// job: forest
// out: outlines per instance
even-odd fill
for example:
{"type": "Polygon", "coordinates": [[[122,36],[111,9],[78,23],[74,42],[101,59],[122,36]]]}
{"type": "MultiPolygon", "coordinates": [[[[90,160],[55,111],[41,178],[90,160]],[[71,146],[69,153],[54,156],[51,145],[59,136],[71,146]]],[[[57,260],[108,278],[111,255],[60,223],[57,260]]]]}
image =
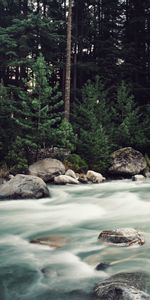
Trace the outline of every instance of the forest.
{"type": "Polygon", "coordinates": [[[75,0],[0,0],[0,159],[1,165],[6,165],[13,173],[26,172],[30,163],[37,158],[40,150],[55,147],[67,149],[72,153],[72,158],[81,170],[87,166],[97,171],[107,172],[110,161],[110,154],[115,150],[122,147],[130,146],[140,151],[148,158],[150,154],[150,22],[150,0],[87,0],[83,1],[75,0]]]}

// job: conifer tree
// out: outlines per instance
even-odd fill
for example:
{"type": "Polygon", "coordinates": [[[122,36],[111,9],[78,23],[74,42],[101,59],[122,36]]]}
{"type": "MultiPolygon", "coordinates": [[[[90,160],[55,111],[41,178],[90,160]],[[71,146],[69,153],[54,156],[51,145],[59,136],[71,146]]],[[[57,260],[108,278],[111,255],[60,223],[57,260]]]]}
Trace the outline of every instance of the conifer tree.
{"type": "MultiPolygon", "coordinates": [[[[26,82],[26,90],[18,90],[19,101],[16,101],[15,106],[14,118],[16,125],[16,133],[17,137],[14,143],[22,144],[22,151],[26,158],[30,160],[30,154],[31,150],[36,150],[36,154],[38,154],[39,149],[48,146],[52,146],[55,142],[55,135],[57,127],[61,121],[62,110],[63,102],[61,99],[61,94],[59,90],[57,82],[52,88],[48,80],[51,72],[49,70],[49,76],[46,63],[42,55],[40,55],[35,62],[33,66],[31,74],[33,74],[28,82],[26,82]]],[[[12,148],[10,149],[9,158],[11,157],[12,148]]],[[[14,144],[13,145],[13,154],[14,152],[14,144]]]]}

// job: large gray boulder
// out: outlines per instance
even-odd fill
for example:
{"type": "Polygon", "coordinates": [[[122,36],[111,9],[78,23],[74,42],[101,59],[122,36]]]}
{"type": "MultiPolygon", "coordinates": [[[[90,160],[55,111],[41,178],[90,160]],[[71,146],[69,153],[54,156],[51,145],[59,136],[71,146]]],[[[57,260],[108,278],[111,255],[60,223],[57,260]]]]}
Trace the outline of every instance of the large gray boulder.
{"type": "Polygon", "coordinates": [[[150,299],[150,276],[147,274],[143,272],[135,272],[131,273],[119,273],[110,277],[99,283],[98,283],[94,289],[94,294],[98,299],[103,300],[139,300],[150,299]]]}
{"type": "Polygon", "coordinates": [[[135,150],[131,147],[125,147],[127,148],[123,148],[116,151],[112,154],[112,165],[109,170],[112,174],[117,175],[126,175],[131,176],[137,174],[138,174],[144,170],[146,168],[147,164],[145,159],[141,153],[139,151],[135,150]]]}
{"type": "Polygon", "coordinates": [[[130,246],[134,244],[142,246],[145,242],[143,235],[139,232],[133,228],[119,228],[121,229],[111,230],[105,230],[101,232],[98,238],[100,240],[104,242],[106,242],[110,244],[122,246],[130,246]]]}
{"type": "Polygon", "coordinates": [[[40,160],[29,166],[29,173],[30,175],[37,176],[41,178],[46,182],[50,182],[54,180],[54,177],[65,173],[65,167],[62,162],[56,159],[48,158],[46,159],[40,160]]]}
{"type": "Polygon", "coordinates": [[[19,199],[34,198],[36,199],[46,197],[50,196],[49,191],[44,181],[40,178],[35,176],[18,174],[19,175],[17,175],[7,182],[0,186],[0,198],[1,200],[14,199],[19,199]]]}

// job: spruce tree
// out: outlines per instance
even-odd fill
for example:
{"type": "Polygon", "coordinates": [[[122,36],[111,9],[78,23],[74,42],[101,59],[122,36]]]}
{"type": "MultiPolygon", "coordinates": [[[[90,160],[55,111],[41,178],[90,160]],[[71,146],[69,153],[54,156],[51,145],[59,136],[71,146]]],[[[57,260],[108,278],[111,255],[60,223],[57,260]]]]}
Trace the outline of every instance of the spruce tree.
{"type": "Polygon", "coordinates": [[[140,117],[140,113],[139,109],[136,104],[135,100],[130,88],[127,85],[123,80],[119,86],[118,86],[116,102],[112,109],[114,114],[114,124],[113,129],[114,127],[113,138],[115,139],[116,147],[132,146],[140,150],[142,149],[142,145],[145,143],[144,124],[142,118],[140,117]]]}
{"type": "Polygon", "coordinates": [[[0,84],[0,160],[3,161],[7,153],[12,140],[15,134],[14,128],[15,128],[14,124],[13,111],[14,110],[13,107],[14,102],[11,94],[9,88],[6,88],[3,83],[2,81],[0,84]]]}
{"type": "Polygon", "coordinates": [[[78,138],[78,142],[77,151],[81,156],[83,158],[88,162],[89,167],[94,169],[96,171],[105,172],[108,167],[109,163],[109,156],[112,150],[113,145],[111,145],[110,140],[108,128],[111,121],[111,116],[107,108],[107,102],[106,93],[103,85],[99,78],[96,78],[96,81],[92,83],[89,81],[85,86],[82,91],[82,103],[77,106],[76,109],[75,116],[76,130],[78,138]]]}
{"type": "MultiPolygon", "coordinates": [[[[30,161],[30,154],[33,150],[37,157],[39,149],[44,147],[53,146],[56,141],[56,129],[60,123],[62,118],[62,110],[63,102],[61,99],[61,94],[59,90],[57,82],[54,87],[50,86],[48,78],[50,77],[50,72],[47,68],[47,66],[43,56],[41,54],[37,59],[33,65],[32,71],[31,73],[32,75],[26,84],[26,90],[18,90],[18,95],[19,99],[16,101],[15,106],[14,118],[16,126],[16,138],[9,152],[9,161],[11,158],[11,154],[14,158],[14,148],[17,149],[17,144],[22,149],[21,156],[26,158],[29,163],[30,161]]],[[[13,163],[14,161],[13,157],[12,159],[13,163]]]]}

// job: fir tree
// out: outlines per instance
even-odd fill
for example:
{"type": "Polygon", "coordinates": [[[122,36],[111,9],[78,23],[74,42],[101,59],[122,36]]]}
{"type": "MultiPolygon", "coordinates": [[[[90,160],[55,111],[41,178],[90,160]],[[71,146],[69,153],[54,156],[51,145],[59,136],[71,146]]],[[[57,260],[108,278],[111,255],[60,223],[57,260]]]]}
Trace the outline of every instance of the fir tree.
{"type": "Polygon", "coordinates": [[[13,106],[14,102],[11,94],[9,88],[6,88],[3,83],[2,81],[0,84],[0,160],[2,160],[3,161],[13,138],[15,134],[14,130],[15,124],[14,126],[13,110],[13,106]]]}
{"type": "MultiPolygon", "coordinates": [[[[39,149],[48,146],[52,146],[56,142],[55,139],[56,129],[61,121],[63,101],[61,99],[61,94],[58,89],[58,83],[53,88],[49,85],[48,76],[48,70],[44,59],[41,54],[37,59],[33,65],[33,68],[31,74],[33,74],[28,82],[26,82],[26,90],[18,90],[19,101],[16,101],[15,111],[14,115],[14,119],[16,124],[16,136],[15,144],[23,145],[19,147],[21,147],[22,151],[21,155],[26,157],[29,162],[30,157],[30,153],[33,149],[38,154],[39,149]]],[[[10,149],[9,154],[9,161],[12,153],[14,158],[14,143],[13,148],[10,149]]],[[[50,70],[49,73],[50,76],[50,70]]]]}
{"type": "Polygon", "coordinates": [[[76,122],[76,127],[78,138],[78,143],[77,150],[80,155],[88,162],[89,167],[90,167],[97,171],[105,172],[108,167],[109,163],[109,156],[112,149],[112,145],[110,143],[109,135],[107,132],[108,120],[111,121],[110,119],[111,117],[108,111],[106,103],[106,93],[102,84],[99,78],[96,78],[96,80],[94,83],[88,82],[83,89],[82,94],[83,99],[81,105],[77,106],[75,115],[76,117],[75,124],[76,122]]]}

